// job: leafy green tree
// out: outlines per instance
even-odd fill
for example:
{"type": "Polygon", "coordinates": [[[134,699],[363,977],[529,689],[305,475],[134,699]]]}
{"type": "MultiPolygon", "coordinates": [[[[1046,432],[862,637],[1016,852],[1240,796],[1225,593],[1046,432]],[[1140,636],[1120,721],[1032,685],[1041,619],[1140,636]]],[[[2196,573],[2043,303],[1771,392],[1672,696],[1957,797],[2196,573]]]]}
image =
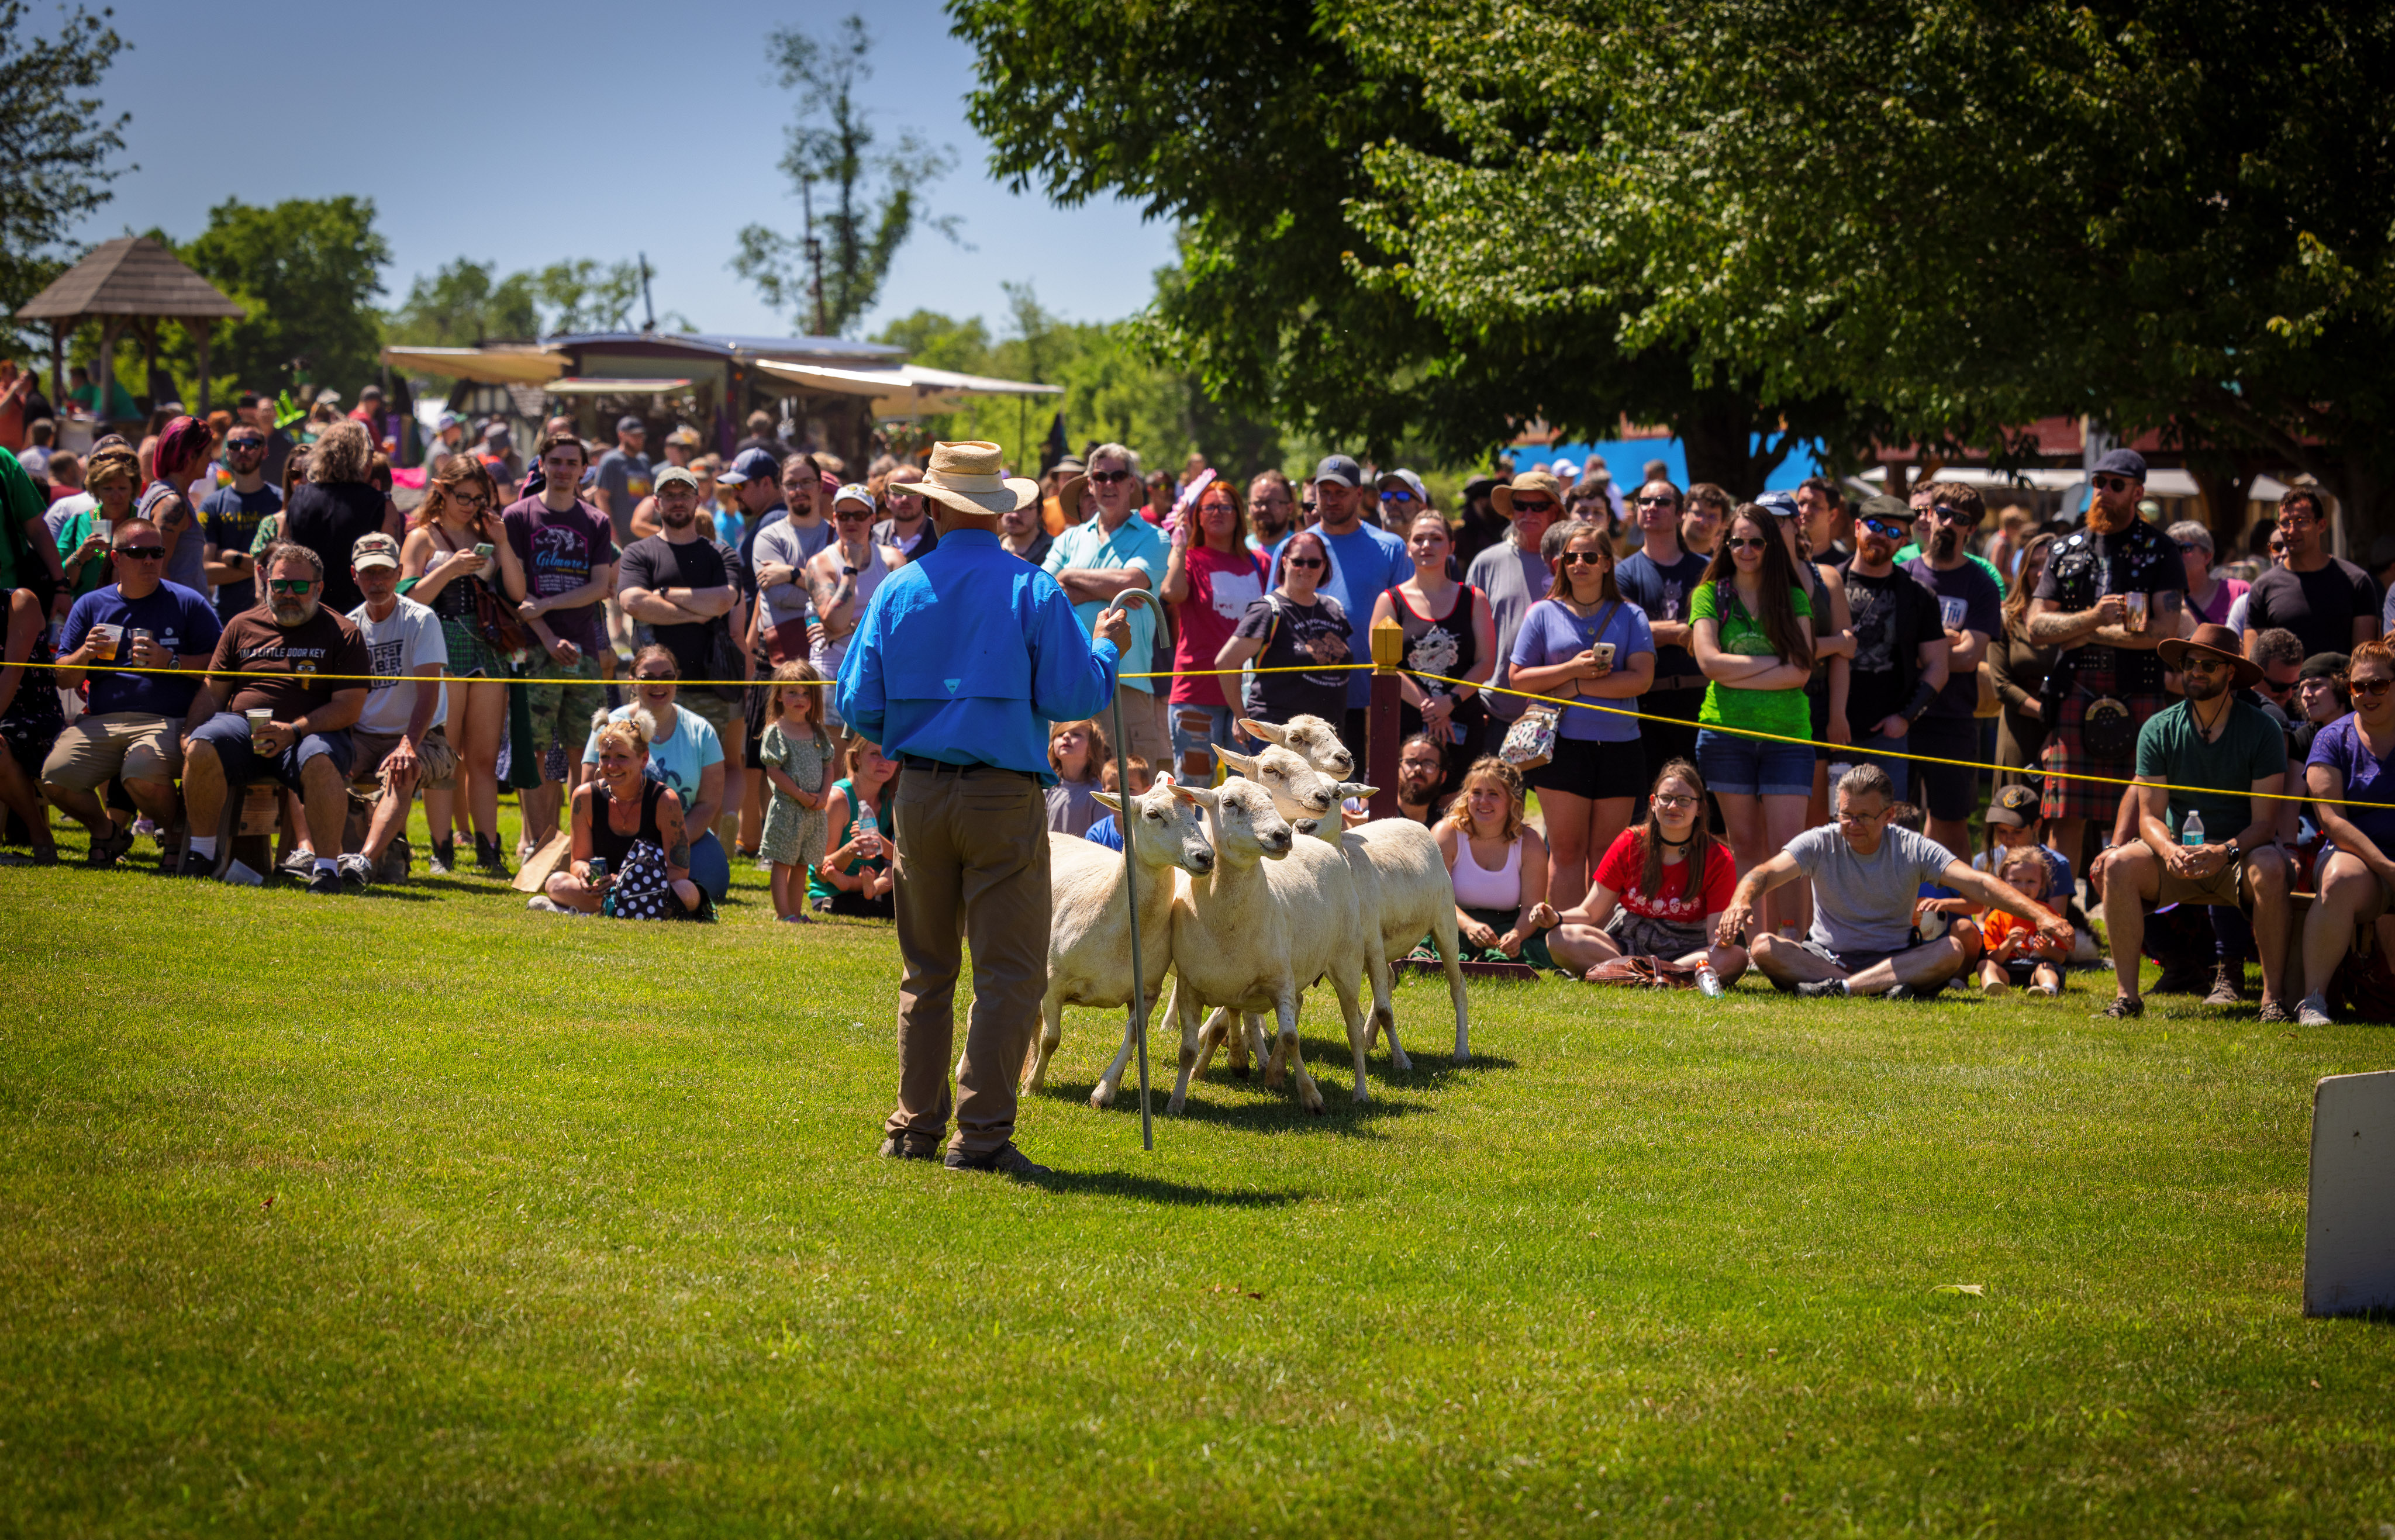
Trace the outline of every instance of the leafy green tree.
{"type": "MultiPolygon", "coordinates": [[[[56,36],[34,35],[22,0],[0,0],[0,307],[12,313],[68,266],[72,229],[112,196],[107,185],[126,168],[112,164],[124,149],[122,132],[131,114],[105,115],[97,88],[119,52],[129,46],[109,23],[110,10],[95,16],[79,6],[65,14],[56,36]]],[[[46,328],[21,328],[2,321],[6,337],[18,348],[46,347],[46,328]]]]}
{"type": "MultiPolygon", "coordinates": [[[[184,260],[247,309],[246,319],[218,325],[211,362],[218,397],[236,388],[275,391],[301,378],[351,396],[377,373],[382,321],[372,300],[383,289],[378,270],[390,263],[389,244],[375,229],[372,201],[346,195],[324,200],[287,200],[267,208],[230,199],[211,209],[207,230],[179,252],[184,260]]],[[[171,350],[189,370],[187,339],[171,350]]]]}
{"type": "Polygon", "coordinates": [[[461,256],[432,273],[415,278],[405,300],[388,319],[386,329],[390,340],[433,346],[472,346],[489,339],[530,339],[541,332],[534,274],[522,272],[497,278],[496,264],[475,262],[461,256]]]}
{"type": "Polygon", "coordinates": [[[956,217],[926,217],[922,191],[955,166],[954,151],[927,144],[910,130],[900,132],[893,148],[879,151],[870,114],[859,99],[870,75],[871,38],[861,15],[851,15],[825,40],[790,29],[776,30],[768,40],[785,86],[798,91],[801,106],[781,165],[800,192],[806,211],[806,226],[796,238],[756,224],[742,229],[732,266],[774,309],[788,310],[801,324],[823,335],[842,335],[876,303],[894,255],[920,225],[959,240],[956,217]],[[826,202],[821,215],[814,208],[819,190],[826,202]]]}

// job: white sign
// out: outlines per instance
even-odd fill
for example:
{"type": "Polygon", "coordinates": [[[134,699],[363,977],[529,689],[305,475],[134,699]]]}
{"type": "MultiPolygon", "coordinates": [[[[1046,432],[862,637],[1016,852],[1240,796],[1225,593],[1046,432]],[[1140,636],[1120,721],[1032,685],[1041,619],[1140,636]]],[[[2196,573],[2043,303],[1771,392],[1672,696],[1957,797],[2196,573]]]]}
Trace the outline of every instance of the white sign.
{"type": "Polygon", "coordinates": [[[2305,1314],[2315,1317],[2395,1309],[2395,1071],[2324,1077],[2316,1083],[2305,1257],[2305,1314]]]}

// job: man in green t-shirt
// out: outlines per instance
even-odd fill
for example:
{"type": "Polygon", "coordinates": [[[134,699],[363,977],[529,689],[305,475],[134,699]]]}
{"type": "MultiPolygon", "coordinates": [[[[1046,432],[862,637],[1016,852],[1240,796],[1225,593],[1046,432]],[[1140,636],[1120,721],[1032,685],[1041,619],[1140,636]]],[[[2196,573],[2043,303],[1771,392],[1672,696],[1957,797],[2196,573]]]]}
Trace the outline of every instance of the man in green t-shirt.
{"type": "Polygon", "coordinates": [[[2241,652],[2237,635],[2223,625],[2203,625],[2188,639],[2166,639],[2158,648],[2163,665],[2181,673],[2187,698],[2149,718],[2137,734],[2135,789],[2140,839],[2110,853],[2102,895],[2119,994],[2103,1014],[2119,1020],[2142,1013],[2137,980],[2147,906],[2162,904],[2236,905],[2249,912],[2263,969],[2262,1022],[2292,1022],[2296,1018],[2283,1002],[2283,965],[2290,926],[2289,865],[2275,841],[2287,761],[2283,729],[2266,714],[2238,697],[2263,671],[2241,652]]]}

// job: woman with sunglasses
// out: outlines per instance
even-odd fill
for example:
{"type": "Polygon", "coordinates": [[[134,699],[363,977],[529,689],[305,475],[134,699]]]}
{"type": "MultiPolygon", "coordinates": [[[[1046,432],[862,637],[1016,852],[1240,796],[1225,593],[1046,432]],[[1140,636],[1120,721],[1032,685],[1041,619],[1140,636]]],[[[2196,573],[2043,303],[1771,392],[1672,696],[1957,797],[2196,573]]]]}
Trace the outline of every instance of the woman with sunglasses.
{"type": "MultiPolygon", "coordinates": [[[[1810,712],[1804,691],[1812,675],[1812,604],[1767,514],[1751,503],[1738,507],[1690,604],[1694,654],[1710,682],[1700,712],[1697,763],[1710,783],[1740,873],[1753,870],[1801,833],[1814,776],[1810,712]]],[[[1798,907],[1781,900],[1781,923],[1793,923],[1798,907]]]]}
{"type": "Polygon", "coordinates": [[[462,790],[473,834],[477,868],[487,876],[506,876],[498,827],[496,759],[508,728],[509,661],[481,618],[486,611],[511,613],[513,608],[499,600],[501,573],[522,576],[519,559],[503,533],[496,482],[478,457],[452,454],[427,480],[426,498],[415,512],[402,546],[402,591],[439,616],[448,654],[448,673],[460,682],[450,685],[446,735],[458,755],[457,787],[423,793],[433,871],[437,874],[456,869],[457,798],[462,790]]]}
{"type": "Polygon", "coordinates": [[[1512,647],[1510,687],[1563,702],[1552,759],[1524,776],[1538,790],[1550,851],[1550,893],[1568,896],[1586,892],[1591,864],[1628,825],[1636,798],[1647,790],[1646,760],[1635,707],[1655,673],[1656,649],[1647,613],[1625,598],[1617,582],[1611,541],[1600,525],[1557,525],[1546,537],[1560,540],[1547,595],[1527,612],[1512,647]]]}
{"type": "Polygon", "coordinates": [[[1327,540],[1316,530],[1303,528],[1284,542],[1276,565],[1277,582],[1268,593],[1250,602],[1233,634],[1216,655],[1215,667],[1236,669],[1253,660],[1257,670],[1248,678],[1243,695],[1243,716],[1278,725],[1300,714],[1312,714],[1337,726],[1343,718],[1349,674],[1343,668],[1322,673],[1283,672],[1309,665],[1338,665],[1352,658],[1352,624],[1336,598],[1322,590],[1332,572],[1327,540]]]}
{"type": "Polygon", "coordinates": [[[1264,564],[1248,546],[1246,508],[1237,485],[1218,477],[1204,485],[1192,514],[1174,524],[1158,596],[1174,616],[1173,676],[1169,701],[1171,740],[1182,780],[1209,784],[1214,769],[1210,745],[1237,746],[1232,701],[1237,676],[1208,673],[1247,611],[1264,592],[1264,564]]]}
{"type": "Polygon", "coordinates": [[[1393,619],[1405,630],[1400,741],[1426,731],[1442,748],[1441,796],[1460,783],[1461,772],[1476,754],[1488,716],[1478,687],[1489,680],[1496,663],[1495,625],[1485,596],[1478,589],[1449,578],[1450,532],[1443,515],[1427,508],[1417,512],[1404,533],[1414,574],[1377,598],[1371,624],[1393,619]],[[1462,685],[1445,683],[1444,678],[1469,681],[1462,685]]]}
{"type": "Polygon", "coordinates": [[[115,524],[131,516],[139,482],[139,463],[135,451],[120,444],[94,452],[86,468],[85,491],[95,503],[71,516],[59,526],[57,544],[66,589],[76,597],[94,591],[108,579],[111,533],[115,524]]]}
{"type": "MultiPolygon", "coordinates": [[[[2328,1025],[2325,991],[2338,965],[2353,945],[2357,927],[2378,924],[2395,895],[2395,653],[2384,640],[2369,639],[2353,647],[2343,681],[2354,703],[2354,712],[2318,731],[2305,768],[2306,783],[2327,839],[2315,865],[2317,899],[2305,917],[2302,940],[2304,996],[2298,1006],[2297,1020],[2303,1025],[2328,1025]]],[[[2389,941],[2381,925],[2380,950],[2389,941]]]]}
{"type": "MultiPolygon", "coordinates": [[[[631,701],[607,715],[609,722],[623,723],[641,714],[655,723],[648,735],[649,775],[673,788],[691,836],[685,862],[688,876],[708,898],[719,901],[729,891],[730,860],[714,832],[714,821],[722,809],[726,782],[724,747],[714,727],[696,711],[677,706],[681,667],[670,650],[654,643],[638,652],[630,674],[631,701]]],[[[581,760],[588,768],[601,765],[602,738],[595,726],[581,760]]]]}

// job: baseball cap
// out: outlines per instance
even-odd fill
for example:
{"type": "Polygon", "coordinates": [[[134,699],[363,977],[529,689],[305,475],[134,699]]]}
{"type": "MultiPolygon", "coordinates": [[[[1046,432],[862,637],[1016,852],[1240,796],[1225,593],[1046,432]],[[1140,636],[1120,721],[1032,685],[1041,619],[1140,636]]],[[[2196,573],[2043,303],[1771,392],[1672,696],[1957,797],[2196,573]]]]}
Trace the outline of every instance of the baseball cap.
{"type": "Polygon", "coordinates": [[[1427,509],[1430,506],[1426,489],[1417,475],[1409,469],[1401,468],[1382,474],[1377,482],[1379,490],[1385,493],[1400,487],[1409,492],[1418,507],[1427,509]]]}
{"type": "Polygon", "coordinates": [[[619,434],[636,431],[645,433],[646,426],[643,420],[636,415],[627,415],[618,419],[616,428],[619,434]]]}
{"type": "Polygon", "coordinates": [[[486,427],[483,435],[486,442],[499,443],[507,441],[509,437],[509,430],[506,424],[495,420],[486,427]]]}
{"type": "Polygon", "coordinates": [[[779,482],[780,463],[771,451],[761,448],[751,448],[740,453],[718,477],[719,483],[737,486],[754,479],[779,482]]]}
{"type": "Polygon", "coordinates": [[[1580,466],[1567,457],[1559,457],[1550,465],[1549,471],[1560,481],[1567,481],[1579,475],[1580,466]]]}
{"type": "Polygon", "coordinates": [[[2030,786],[2016,784],[2005,787],[1999,792],[1984,815],[1986,824],[2013,828],[2026,827],[2036,819],[2040,801],[2039,793],[2030,786]]]}
{"type": "Polygon", "coordinates": [[[2093,473],[2123,476],[2142,482],[2147,479],[2148,467],[2141,454],[2130,449],[2116,449],[2107,453],[2097,461],[2093,473]]]}
{"type": "Polygon", "coordinates": [[[453,427],[459,427],[463,425],[463,419],[455,412],[443,412],[439,416],[436,427],[436,431],[444,431],[453,427]]]}
{"type": "Polygon", "coordinates": [[[668,484],[685,484],[696,491],[700,485],[697,478],[691,469],[685,467],[669,465],[655,471],[652,484],[653,492],[660,492],[668,484]]]}
{"type": "Polygon", "coordinates": [[[397,568],[400,564],[400,546],[392,537],[386,533],[376,532],[360,537],[353,545],[351,550],[351,565],[360,569],[380,566],[397,568]]]}
{"type": "Polygon", "coordinates": [[[832,500],[835,510],[842,502],[861,502],[868,510],[876,508],[877,505],[873,494],[867,486],[857,483],[846,483],[838,488],[832,500]]]}
{"type": "Polygon", "coordinates": [[[1755,499],[1756,506],[1776,518],[1798,518],[1799,510],[1792,493],[1784,491],[1771,491],[1762,494],[1755,499]]]}
{"type": "Polygon", "coordinates": [[[1358,463],[1351,456],[1334,454],[1324,457],[1317,463],[1313,479],[1317,483],[1327,481],[1351,488],[1360,487],[1364,481],[1364,475],[1358,463]]]}

